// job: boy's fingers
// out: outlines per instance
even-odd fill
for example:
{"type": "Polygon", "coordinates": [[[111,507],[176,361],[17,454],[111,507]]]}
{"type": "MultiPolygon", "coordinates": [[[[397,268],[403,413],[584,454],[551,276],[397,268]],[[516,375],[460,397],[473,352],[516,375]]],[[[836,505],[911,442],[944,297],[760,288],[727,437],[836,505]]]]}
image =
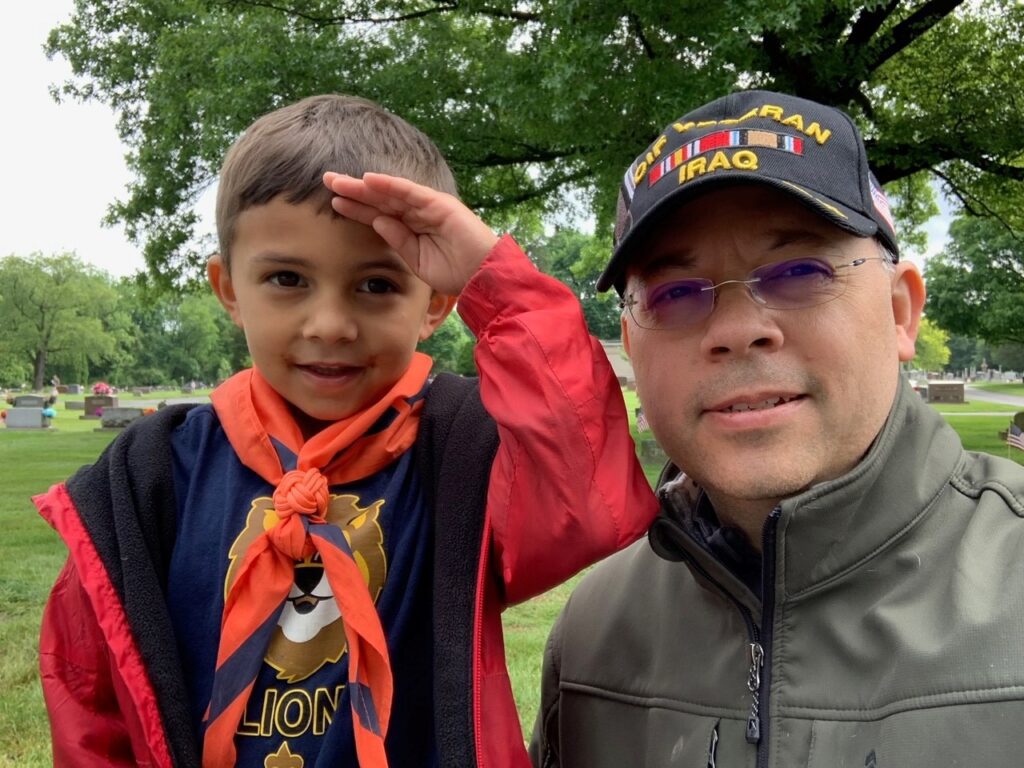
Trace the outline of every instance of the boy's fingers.
{"type": "Polygon", "coordinates": [[[371,226],[377,233],[409,266],[415,272],[419,275],[419,245],[416,235],[403,223],[398,219],[392,217],[379,215],[372,221],[371,226]]]}
{"type": "Polygon", "coordinates": [[[362,180],[368,188],[373,190],[387,198],[404,203],[406,208],[423,208],[437,200],[443,193],[401,177],[390,176],[371,172],[365,174],[362,180]]]}
{"type": "Polygon", "coordinates": [[[407,179],[369,172],[358,180],[347,177],[329,186],[337,193],[375,207],[383,214],[402,218],[406,224],[415,228],[436,225],[450,214],[453,205],[459,205],[455,199],[436,190],[415,183],[407,179]]]}
{"type": "Polygon", "coordinates": [[[393,213],[389,196],[383,195],[378,191],[368,186],[363,180],[340,174],[329,173],[324,175],[324,183],[334,194],[344,199],[358,202],[375,208],[384,213],[393,213]]]}
{"type": "Polygon", "coordinates": [[[349,197],[334,197],[331,201],[332,208],[342,216],[366,225],[372,225],[374,219],[380,216],[382,212],[374,206],[365,204],[349,197]]]}

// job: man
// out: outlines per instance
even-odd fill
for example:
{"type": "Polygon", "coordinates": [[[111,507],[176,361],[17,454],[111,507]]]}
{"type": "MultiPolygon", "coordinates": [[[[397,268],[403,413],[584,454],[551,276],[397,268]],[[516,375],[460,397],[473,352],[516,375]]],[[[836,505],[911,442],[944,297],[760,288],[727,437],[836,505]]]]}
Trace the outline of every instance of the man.
{"type": "Polygon", "coordinates": [[[900,768],[1020,765],[1024,733],[1024,469],[993,456],[965,453],[955,432],[901,380],[899,362],[911,360],[925,293],[917,268],[901,260],[885,196],[868,168],[863,142],[847,115],[819,104],[770,92],[743,92],[710,103],[672,123],[628,169],[620,201],[615,252],[598,285],[622,295],[622,336],[636,372],[638,393],[653,433],[671,459],[659,482],[660,515],[643,541],[600,564],[577,588],[552,632],[546,652],[542,701],[531,751],[536,766],[567,768],[793,766],[900,768]]]}

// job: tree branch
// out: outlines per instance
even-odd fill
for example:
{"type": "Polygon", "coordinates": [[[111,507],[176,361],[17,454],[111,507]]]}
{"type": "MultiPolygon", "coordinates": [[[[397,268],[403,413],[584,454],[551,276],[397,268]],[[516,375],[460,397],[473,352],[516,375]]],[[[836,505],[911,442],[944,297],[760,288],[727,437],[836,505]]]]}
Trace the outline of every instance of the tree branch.
{"type": "Polygon", "coordinates": [[[965,0],[931,0],[897,25],[887,36],[881,48],[875,53],[865,58],[869,71],[873,71],[924,34],[954,11],[965,0]]]}
{"type": "MultiPolygon", "coordinates": [[[[478,156],[465,156],[460,157],[452,153],[448,154],[449,159],[456,164],[476,168],[488,168],[515,165],[523,163],[544,163],[563,159],[568,156],[586,154],[593,149],[586,146],[577,146],[569,148],[549,148],[541,147],[524,142],[515,142],[509,141],[505,143],[506,151],[502,152],[494,151],[478,156]],[[522,151],[514,152],[515,148],[522,151]]],[[[481,142],[488,145],[492,143],[488,138],[481,142]]]]}
{"type": "Polygon", "coordinates": [[[1017,233],[1008,221],[1003,218],[1000,214],[992,209],[982,200],[959,188],[951,178],[936,168],[927,168],[931,173],[943,181],[950,192],[959,199],[967,213],[973,216],[991,218],[996,221],[1012,235],[1016,237],[1017,233]]]}
{"type": "Polygon", "coordinates": [[[330,26],[343,25],[351,23],[378,23],[401,22],[452,11],[457,8],[457,2],[440,2],[435,7],[388,17],[359,17],[342,15],[330,16],[322,16],[306,13],[290,6],[286,6],[264,0],[225,0],[224,5],[240,5],[277,11],[285,15],[303,19],[319,26],[330,26]]]}
{"type": "Polygon", "coordinates": [[[895,11],[899,4],[900,0],[889,0],[889,2],[871,11],[863,11],[853,26],[850,33],[847,37],[844,47],[848,50],[856,50],[865,46],[868,42],[878,31],[887,18],[895,11]]]}
{"type": "Polygon", "coordinates": [[[550,180],[546,183],[539,186],[535,186],[511,196],[476,201],[476,207],[482,210],[486,210],[506,207],[529,201],[546,195],[558,189],[566,184],[578,181],[591,175],[591,171],[587,169],[581,169],[573,173],[550,180]]]}
{"type": "Polygon", "coordinates": [[[980,156],[975,158],[965,159],[965,161],[983,171],[998,176],[1018,181],[1024,181],[1024,167],[1012,166],[1001,163],[980,156]]]}
{"type": "MultiPolygon", "coordinates": [[[[242,5],[265,8],[308,21],[319,26],[343,26],[347,24],[368,23],[398,23],[454,11],[463,10],[463,6],[456,0],[442,0],[433,7],[389,16],[376,16],[362,17],[342,15],[330,16],[320,16],[303,12],[293,7],[281,5],[267,0],[226,0],[225,5],[242,5]]],[[[536,21],[541,18],[539,14],[485,7],[481,7],[468,11],[472,14],[517,21],[536,21]]]]}
{"type": "Polygon", "coordinates": [[[639,17],[634,12],[628,12],[627,18],[643,49],[648,60],[654,60],[656,56],[655,52],[645,34],[639,17]]]}

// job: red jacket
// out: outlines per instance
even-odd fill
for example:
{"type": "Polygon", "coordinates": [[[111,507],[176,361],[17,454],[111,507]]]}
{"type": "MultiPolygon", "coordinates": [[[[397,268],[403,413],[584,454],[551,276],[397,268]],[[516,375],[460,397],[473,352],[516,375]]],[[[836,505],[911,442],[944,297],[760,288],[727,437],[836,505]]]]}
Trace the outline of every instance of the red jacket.
{"type": "MultiPolygon", "coordinates": [[[[529,765],[505,663],[500,613],[504,607],[537,595],[642,535],[656,512],[656,503],[636,458],[617,381],[598,342],[589,337],[576,299],[562,284],[537,272],[509,237],[503,238],[460,297],[459,311],[478,338],[476,357],[481,374],[479,393],[489,417],[480,409],[474,388],[453,377],[438,378],[428,395],[416,451],[437,518],[446,522],[435,544],[435,718],[441,765],[456,768],[525,768],[529,765]]],[[[45,610],[40,646],[43,689],[51,720],[55,766],[198,765],[198,752],[186,711],[184,684],[161,591],[174,536],[175,510],[168,433],[184,416],[184,408],[171,408],[143,419],[120,436],[96,463],[34,501],[68,545],[69,555],[45,610]]]]}

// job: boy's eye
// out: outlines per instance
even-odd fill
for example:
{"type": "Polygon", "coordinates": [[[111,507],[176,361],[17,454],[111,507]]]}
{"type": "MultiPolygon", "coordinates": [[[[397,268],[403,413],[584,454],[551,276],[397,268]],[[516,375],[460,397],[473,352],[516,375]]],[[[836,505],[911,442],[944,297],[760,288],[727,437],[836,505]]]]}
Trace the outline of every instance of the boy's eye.
{"type": "Polygon", "coordinates": [[[376,294],[390,293],[398,290],[397,286],[391,281],[384,278],[376,277],[365,279],[359,286],[360,291],[376,294]]]}
{"type": "Polygon", "coordinates": [[[300,275],[294,272],[286,271],[283,271],[274,273],[268,277],[268,281],[273,284],[278,286],[287,288],[298,287],[302,284],[302,279],[300,275]]]}

